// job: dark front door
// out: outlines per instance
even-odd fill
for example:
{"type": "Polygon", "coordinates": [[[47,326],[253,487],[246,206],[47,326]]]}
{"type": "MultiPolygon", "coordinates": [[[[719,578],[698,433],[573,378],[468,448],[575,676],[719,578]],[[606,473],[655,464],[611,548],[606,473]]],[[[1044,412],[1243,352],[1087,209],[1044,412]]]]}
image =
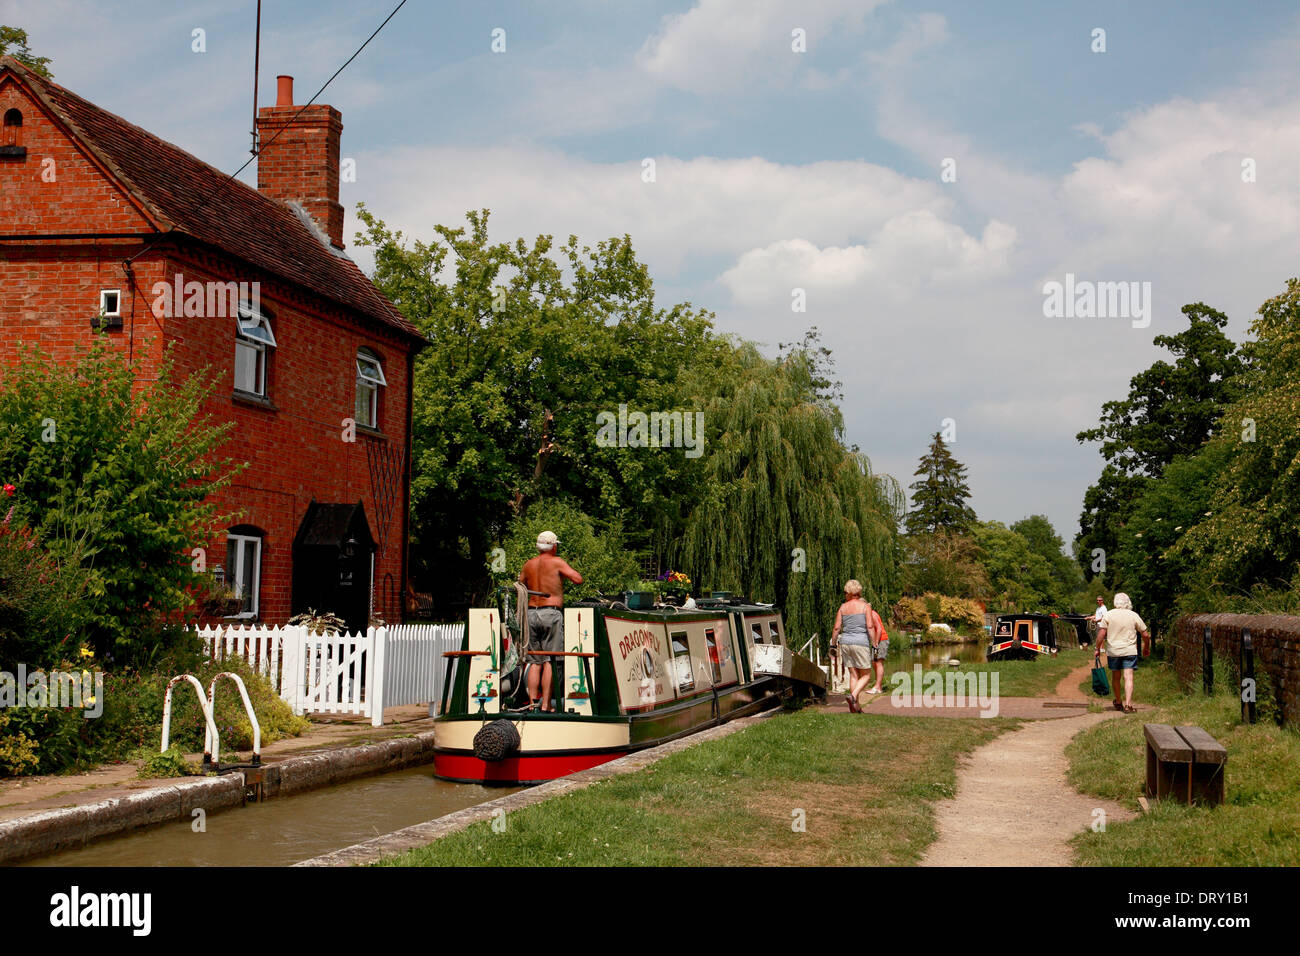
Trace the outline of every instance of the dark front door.
{"type": "Polygon", "coordinates": [[[362,505],[330,504],[311,502],[294,542],[292,607],[294,613],[329,612],[342,617],[349,632],[363,632],[369,623],[371,603],[371,569],[375,546],[362,505]]]}

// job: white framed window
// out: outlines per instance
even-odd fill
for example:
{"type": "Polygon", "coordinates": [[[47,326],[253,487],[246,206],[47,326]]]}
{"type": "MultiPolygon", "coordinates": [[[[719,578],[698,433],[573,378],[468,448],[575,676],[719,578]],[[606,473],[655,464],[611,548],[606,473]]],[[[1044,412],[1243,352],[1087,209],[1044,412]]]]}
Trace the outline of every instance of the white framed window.
{"type": "Polygon", "coordinates": [[[670,640],[673,657],[673,661],[679,694],[694,690],[694,680],[690,652],[688,634],[684,632],[670,633],[670,640]]]}
{"type": "Polygon", "coordinates": [[[100,313],[105,319],[121,319],[121,295],[119,289],[106,289],[100,291],[100,313]]]}
{"type": "Polygon", "coordinates": [[[240,609],[232,616],[243,618],[255,618],[259,613],[260,566],[262,538],[253,535],[229,533],[227,537],[227,560],[226,565],[227,583],[241,600],[240,609]]]}
{"type": "Polygon", "coordinates": [[[379,357],[369,349],[363,348],[358,350],[356,358],[357,380],[355,411],[355,420],[358,424],[373,428],[379,428],[380,389],[387,386],[379,357]]]}
{"type": "Polygon", "coordinates": [[[269,350],[277,345],[268,316],[245,301],[239,307],[237,318],[234,381],[235,389],[249,394],[266,397],[266,369],[269,350]]]}

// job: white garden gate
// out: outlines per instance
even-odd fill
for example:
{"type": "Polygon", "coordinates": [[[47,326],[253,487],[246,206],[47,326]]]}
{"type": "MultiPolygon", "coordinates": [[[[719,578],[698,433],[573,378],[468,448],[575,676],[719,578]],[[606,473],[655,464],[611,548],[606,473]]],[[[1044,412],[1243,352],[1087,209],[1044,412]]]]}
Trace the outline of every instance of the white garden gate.
{"type": "Polygon", "coordinates": [[[381,726],[384,708],[439,700],[447,665],[446,651],[460,649],[465,624],[417,624],[368,628],[365,633],[310,634],[305,626],[266,627],[257,625],[209,626],[198,630],[210,657],[218,661],[238,656],[268,679],[274,689],[298,714],[313,713],[353,714],[370,717],[373,726],[381,726]]]}

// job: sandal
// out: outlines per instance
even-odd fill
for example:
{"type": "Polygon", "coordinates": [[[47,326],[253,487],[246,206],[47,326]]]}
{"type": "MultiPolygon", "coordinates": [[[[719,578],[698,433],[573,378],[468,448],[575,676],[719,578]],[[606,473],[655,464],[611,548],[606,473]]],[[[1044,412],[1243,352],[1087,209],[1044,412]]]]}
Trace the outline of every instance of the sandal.
{"type": "Polygon", "coordinates": [[[850,713],[859,713],[862,712],[855,696],[851,694],[846,694],[847,705],[850,713]]]}
{"type": "Polygon", "coordinates": [[[1124,711],[1123,705],[1118,701],[1112,701],[1113,708],[1117,711],[1124,711]]]}
{"type": "Polygon", "coordinates": [[[1136,707],[1130,705],[1122,707],[1125,713],[1136,713],[1136,707]]]}

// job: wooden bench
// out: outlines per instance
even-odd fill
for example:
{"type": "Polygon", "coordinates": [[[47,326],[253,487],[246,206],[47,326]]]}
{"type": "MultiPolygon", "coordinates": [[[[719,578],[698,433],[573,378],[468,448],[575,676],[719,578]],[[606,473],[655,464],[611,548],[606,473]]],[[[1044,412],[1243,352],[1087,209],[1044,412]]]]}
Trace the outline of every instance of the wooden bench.
{"type": "Polygon", "coordinates": [[[1160,724],[1145,724],[1143,729],[1146,743],[1146,796],[1157,798],[1170,797],[1189,804],[1198,802],[1213,806],[1223,803],[1225,791],[1224,773],[1227,757],[1226,749],[1200,727],[1173,726],[1160,724]]]}

